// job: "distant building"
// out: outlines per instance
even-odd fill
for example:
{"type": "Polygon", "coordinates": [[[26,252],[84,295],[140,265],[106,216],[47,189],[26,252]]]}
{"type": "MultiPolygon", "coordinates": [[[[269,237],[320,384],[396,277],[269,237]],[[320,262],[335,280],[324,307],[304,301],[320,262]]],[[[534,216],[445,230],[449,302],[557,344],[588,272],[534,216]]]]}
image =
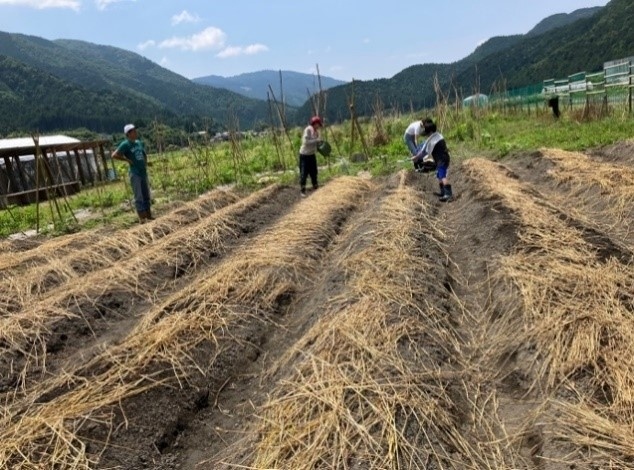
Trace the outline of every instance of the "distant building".
{"type": "Polygon", "coordinates": [[[489,101],[489,97],[484,94],[478,93],[468,97],[463,100],[463,107],[481,106],[485,106],[489,101]]]}

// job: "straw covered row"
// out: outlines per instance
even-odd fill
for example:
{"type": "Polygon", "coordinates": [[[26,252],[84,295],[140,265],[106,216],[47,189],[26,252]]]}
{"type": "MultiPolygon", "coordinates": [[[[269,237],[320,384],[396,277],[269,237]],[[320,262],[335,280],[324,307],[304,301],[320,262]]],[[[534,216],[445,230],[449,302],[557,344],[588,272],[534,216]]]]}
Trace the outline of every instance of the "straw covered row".
{"type": "Polygon", "coordinates": [[[147,224],[139,225],[127,230],[120,230],[115,233],[102,233],[92,232],[90,245],[84,248],[75,246],[76,249],[70,252],[53,250],[48,245],[37,247],[36,252],[46,251],[46,262],[23,271],[5,270],[0,290],[0,305],[11,305],[13,311],[32,301],[34,297],[65,283],[76,280],[90,272],[110,266],[115,262],[133,254],[145,246],[209,215],[219,209],[237,201],[238,197],[234,193],[215,189],[204,196],[181,207],[147,224]]]}
{"type": "Polygon", "coordinates": [[[524,370],[542,390],[559,395],[563,387],[571,389],[561,396],[576,397],[562,405],[563,411],[550,428],[555,437],[568,441],[572,438],[580,449],[591,446],[601,454],[609,450],[634,459],[634,454],[622,438],[624,428],[634,433],[634,377],[634,270],[621,246],[611,246],[609,237],[600,238],[593,232],[588,233],[581,222],[562,216],[566,208],[552,207],[534,191],[518,180],[503,166],[481,159],[473,159],[464,163],[464,169],[477,186],[482,196],[499,201],[519,223],[517,251],[500,260],[493,276],[494,292],[511,294],[498,296],[494,301],[498,316],[492,323],[490,353],[496,361],[520,352],[533,361],[524,370]],[[597,413],[595,425],[584,427],[589,422],[588,413],[597,413]],[[598,433],[611,444],[596,447],[598,433]],[[568,433],[575,425],[578,429],[573,433],[568,433]]]}
{"type": "Polygon", "coordinates": [[[58,287],[36,301],[24,306],[20,311],[0,318],[0,346],[7,351],[26,358],[23,370],[13,370],[21,377],[15,382],[22,387],[29,368],[38,367],[42,372],[46,372],[46,356],[48,337],[57,323],[63,320],[82,325],[91,323],[96,318],[120,315],[119,308],[129,306],[133,300],[151,300],[177,278],[194,271],[202,261],[224,252],[229,242],[240,235],[241,217],[257,209],[281,191],[281,186],[273,185],[214,212],[198,222],[185,227],[146,246],[110,267],[90,273],[82,277],[80,281],[58,287]]]}
{"type": "Polygon", "coordinates": [[[334,181],[300,204],[277,224],[225,259],[211,272],[203,273],[186,289],[180,291],[152,310],[120,344],[111,346],[85,364],[59,374],[28,391],[22,398],[6,408],[0,421],[0,467],[23,469],[36,467],[85,469],[92,466],[85,444],[79,437],[87,423],[92,422],[103,426],[112,415],[112,407],[125,406],[125,400],[151,387],[156,387],[167,382],[185,387],[192,375],[204,375],[225,352],[236,346],[242,328],[255,321],[265,321],[279,312],[283,299],[310,281],[320,257],[334,238],[349,212],[362,202],[362,197],[370,187],[370,183],[356,178],[345,178],[334,181]],[[205,354],[195,354],[201,347],[205,354]]]}
{"type": "Polygon", "coordinates": [[[256,447],[245,457],[244,442],[239,442],[221,463],[216,459],[207,463],[208,468],[292,469],[336,468],[346,469],[513,468],[516,460],[496,440],[499,421],[490,413],[491,409],[486,403],[492,396],[469,383],[471,371],[462,360],[460,340],[441,301],[451,302],[443,286],[445,254],[442,244],[444,236],[427,206],[421,204],[419,193],[404,186],[404,177],[398,189],[384,199],[379,209],[350,231],[349,256],[340,262],[346,274],[346,290],[329,301],[321,318],[274,368],[293,371],[280,381],[268,403],[260,411],[259,423],[253,431],[256,447]]]}
{"type": "Polygon", "coordinates": [[[612,232],[634,243],[632,231],[634,220],[634,170],[630,166],[598,161],[581,153],[571,152],[555,149],[543,149],[541,152],[544,158],[552,163],[555,167],[548,174],[558,182],[568,188],[577,202],[576,206],[580,201],[584,211],[590,211],[600,217],[600,222],[612,232]]]}

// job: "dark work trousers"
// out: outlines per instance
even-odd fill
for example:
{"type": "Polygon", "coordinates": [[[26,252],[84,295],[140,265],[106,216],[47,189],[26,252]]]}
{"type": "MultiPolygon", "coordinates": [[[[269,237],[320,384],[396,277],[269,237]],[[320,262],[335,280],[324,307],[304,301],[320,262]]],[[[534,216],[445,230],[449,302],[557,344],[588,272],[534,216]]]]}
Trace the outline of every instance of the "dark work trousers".
{"type": "Polygon", "coordinates": [[[318,189],[318,171],[317,164],[316,155],[306,155],[300,154],[299,157],[300,181],[300,185],[302,192],[305,191],[306,184],[308,176],[310,176],[311,182],[314,189],[318,189]]]}
{"type": "Polygon", "coordinates": [[[134,174],[130,174],[130,181],[133,193],[134,193],[135,207],[138,212],[145,212],[150,210],[151,203],[148,179],[147,175],[141,176],[134,174]]]}

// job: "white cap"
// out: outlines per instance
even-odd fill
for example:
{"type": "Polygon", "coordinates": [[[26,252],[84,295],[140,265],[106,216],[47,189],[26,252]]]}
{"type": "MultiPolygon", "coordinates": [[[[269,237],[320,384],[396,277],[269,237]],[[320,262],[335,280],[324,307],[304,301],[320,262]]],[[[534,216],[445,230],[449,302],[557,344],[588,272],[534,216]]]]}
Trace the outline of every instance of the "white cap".
{"type": "Polygon", "coordinates": [[[126,135],[131,131],[135,129],[135,125],[133,124],[128,124],[124,126],[124,134],[126,134],[126,135]]]}

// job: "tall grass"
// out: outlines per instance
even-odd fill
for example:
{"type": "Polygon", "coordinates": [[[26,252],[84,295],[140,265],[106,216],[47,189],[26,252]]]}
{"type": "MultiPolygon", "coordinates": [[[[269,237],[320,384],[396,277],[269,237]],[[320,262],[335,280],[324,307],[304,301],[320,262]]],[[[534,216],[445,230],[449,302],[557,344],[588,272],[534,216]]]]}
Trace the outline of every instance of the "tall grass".
{"type": "MultiPolygon", "coordinates": [[[[452,106],[405,115],[387,115],[380,106],[374,119],[359,119],[364,135],[377,137],[370,142],[373,159],[365,163],[350,163],[351,154],[363,152],[360,142],[351,143],[351,121],[329,126],[327,135],[335,143],[333,155],[329,158],[317,157],[324,178],[366,170],[370,170],[373,174],[389,174],[403,167],[407,153],[402,140],[403,132],[409,123],[424,113],[437,120],[455,159],[468,158],[475,155],[500,158],[514,152],[531,151],[544,147],[560,148],[566,150],[580,150],[613,143],[630,137],[633,120],[626,112],[592,120],[566,113],[556,121],[546,107],[529,113],[502,113],[487,109],[458,109],[452,106]]],[[[173,201],[188,200],[217,186],[238,183],[249,188],[272,180],[292,184],[298,176],[297,155],[291,151],[291,145],[275,145],[273,133],[266,133],[258,136],[247,135],[238,141],[213,142],[208,139],[190,141],[189,146],[180,150],[151,155],[150,177],[156,209],[173,201]],[[236,148],[240,157],[236,161],[236,148]]],[[[131,223],[135,220],[125,166],[118,166],[119,181],[99,189],[87,189],[71,198],[71,206],[74,210],[89,209],[94,216],[81,224],[92,226],[105,223],[131,223]]],[[[0,237],[35,227],[35,210],[33,205],[0,212],[0,237]]],[[[301,137],[301,127],[289,129],[289,138],[293,148],[299,148],[301,137]]],[[[41,225],[46,228],[50,222],[44,213],[41,225]]]]}

